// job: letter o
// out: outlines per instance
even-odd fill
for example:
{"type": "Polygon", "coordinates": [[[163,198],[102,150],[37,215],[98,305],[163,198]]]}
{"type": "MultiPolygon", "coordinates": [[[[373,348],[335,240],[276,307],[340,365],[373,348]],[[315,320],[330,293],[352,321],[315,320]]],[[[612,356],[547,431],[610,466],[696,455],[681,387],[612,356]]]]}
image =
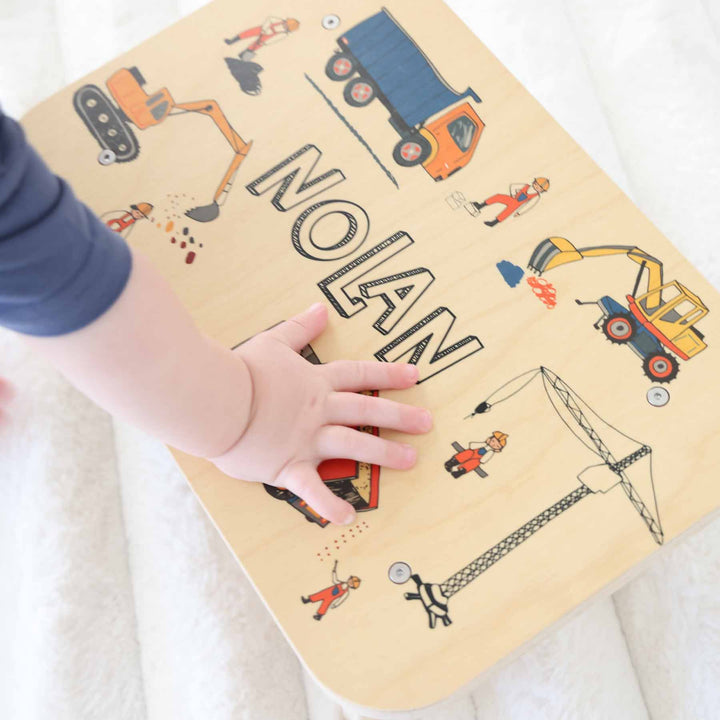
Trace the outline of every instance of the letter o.
{"type": "Polygon", "coordinates": [[[295,248],[300,254],[310,259],[322,261],[331,261],[344,258],[356,251],[363,243],[367,237],[370,225],[368,216],[362,207],[352,202],[340,200],[326,200],[312,205],[305,209],[297,218],[292,229],[292,241],[295,248]],[[348,226],[341,238],[331,245],[320,245],[313,240],[313,231],[319,222],[333,214],[340,214],[347,220],[348,226]]]}

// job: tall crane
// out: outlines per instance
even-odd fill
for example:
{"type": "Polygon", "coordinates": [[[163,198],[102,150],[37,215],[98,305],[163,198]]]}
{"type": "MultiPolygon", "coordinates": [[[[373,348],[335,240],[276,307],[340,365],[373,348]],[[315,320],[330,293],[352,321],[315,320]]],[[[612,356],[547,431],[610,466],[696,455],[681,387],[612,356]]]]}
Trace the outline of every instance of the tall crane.
{"type": "Polygon", "coordinates": [[[451,625],[448,607],[449,600],[496,564],[525,543],[530,537],[585,498],[594,495],[601,496],[619,486],[645,525],[653,540],[660,546],[665,539],[660,519],[652,472],[652,447],[632,438],[608,423],[593,411],[567,383],[549,368],[541,366],[512,379],[494,391],[478,405],[469,417],[490,412],[493,407],[517,397],[525,407],[524,393],[541,382],[547,399],[566,430],[570,432],[600,460],[599,464],[586,467],[577,475],[578,485],[556,501],[439,583],[425,582],[418,573],[407,572],[401,581],[413,580],[417,591],[404,593],[405,600],[419,600],[428,616],[429,628],[435,628],[438,620],[445,626],[451,625]],[[592,489],[590,483],[600,470],[614,479],[607,489],[592,489]],[[622,456],[617,450],[622,447],[626,449],[622,456]]]}
{"type": "Polygon", "coordinates": [[[628,345],[643,361],[643,369],[647,377],[659,383],[667,383],[675,378],[679,370],[678,358],[687,361],[707,348],[703,333],[694,326],[709,312],[701,299],[677,281],[663,282],[663,262],[641,249],[633,246],[611,245],[577,248],[567,239],[560,237],[550,237],[539,243],[531,255],[528,266],[532,271],[542,274],[562,265],[590,258],[624,255],[640,266],[632,292],[626,295],[627,306],[607,295],[592,303],[587,303],[576,300],[577,304],[597,304],[603,313],[595,325],[612,343],[628,345]],[[637,295],[644,275],[646,279],[645,291],[637,295]]]}

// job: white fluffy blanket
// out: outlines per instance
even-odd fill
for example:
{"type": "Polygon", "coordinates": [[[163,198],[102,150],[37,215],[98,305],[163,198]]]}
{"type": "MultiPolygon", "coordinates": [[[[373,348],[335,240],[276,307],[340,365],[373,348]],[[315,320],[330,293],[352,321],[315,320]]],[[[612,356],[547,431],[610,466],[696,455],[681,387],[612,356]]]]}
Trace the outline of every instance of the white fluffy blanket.
{"type": "MultiPolygon", "coordinates": [[[[14,719],[201,720],[337,720],[356,711],[341,707],[310,681],[194,498],[164,448],[131,428],[120,426],[67,385],[54,371],[29,354],[15,336],[0,332],[0,374],[13,381],[18,391],[0,431],[0,717],[14,719]]],[[[451,0],[450,5],[651,218],[720,287],[720,248],[717,231],[720,179],[720,4],[715,0],[542,0],[451,0]]],[[[441,705],[416,715],[429,720],[521,720],[598,719],[709,720],[720,716],[720,520],[665,548],[635,579],[544,635],[526,650],[441,705]]],[[[196,0],[4,0],[0,9],[0,101],[15,115],[203,3],[196,0]]]]}

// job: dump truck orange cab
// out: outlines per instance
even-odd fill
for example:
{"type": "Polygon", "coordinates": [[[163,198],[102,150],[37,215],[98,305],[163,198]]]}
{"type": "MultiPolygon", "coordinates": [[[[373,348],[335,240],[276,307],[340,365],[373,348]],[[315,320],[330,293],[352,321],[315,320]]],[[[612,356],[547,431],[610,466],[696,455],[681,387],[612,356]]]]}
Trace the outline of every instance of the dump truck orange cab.
{"type": "Polygon", "coordinates": [[[393,150],[393,160],[402,167],[422,166],[436,181],[443,180],[466,165],[471,159],[484,125],[469,102],[480,103],[481,99],[471,87],[457,93],[442,77],[426,55],[384,7],[381,11],[345,31],[337,40],[339,49],[326,63],[325,73],[331,81],[346,83],[343,93],[344,100],[354,108],[366,107],[376,99],[389,111],[389,124],[400,137],[393,150]]]}
{"type": "Polygon", "coordinates": [[[421,128],[420,132],[432,145],[432,153],[423,164],[424,169],[437,181],[445,179],[469,163],[473,155],[484,126],[482,121],[469,103],[463,103],[421,128]]]}

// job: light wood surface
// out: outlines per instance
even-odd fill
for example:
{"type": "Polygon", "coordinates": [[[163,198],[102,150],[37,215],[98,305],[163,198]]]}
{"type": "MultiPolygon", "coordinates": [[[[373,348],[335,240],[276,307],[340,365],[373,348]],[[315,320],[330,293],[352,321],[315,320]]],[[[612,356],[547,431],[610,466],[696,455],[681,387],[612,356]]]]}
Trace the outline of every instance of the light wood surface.
{"type": "Polygon", "coordinates": [[[360,279],[361,283],[424,267],[435,279],[385,335],[373,327],[388,306],[366,286],[365,306],[348,318],[331,309],[330,330],[312,347],[322,361],[340,358],[370,359],[440,307],[456,316],[445,345],[478,337],[450,356],[458,362],[420,360],[424,381],[401,398],[433,409],[436,429],[420,442],[420,462],[410,474],[381,470],[379,508],[360,514],[355,528],[321,527],[259,487],[228,479],[206,462],[179,454],[178,459],[195,492],[307,667],[330,690],[358,705],[384,709],[419,708],[444,697],[524,643],[659,548],[613,472],[582,473],[589,465],[607,466],[577,438],[589,440],[558,408],[563,394],[547,389],[556,376],[569,388],[618,462],[646,445],[653,451],[625,468],[647,507],[650,458],[659,518],[666,543],[718,507],[719,420],[715,339],[720,336],[717,293],[655,228],[444,5],[395,0],[387,8],[451,86],[463,92],[469,85],[483,101],[466,100],[485,124],[472,159],[448,179],[437,182],[421,167],[398,167],[391,150],[399,138],[379,100],[361,109],[347,105],[342,85],[324,74],[338,37],[382,9],[368,1],[334,3],[340,26],[329,30],[321,25],[328,8],[319,2],[240,5],[219,0],[33,109],[23,121],[31,141],[100,216],[144,201],[153,204],[152,218],[136,222],[127,238],[159,266],[204,331],[230,347],[317,300],[329,300],[319,287],[344,265],[401,231],[414,241],[360,279]],[[665,281],[678,280],[711,310],[698,324],[709,347],[680,365],[679,377],[663,385],[671,396],[665,407],[652,407],[645,394],[658,385],[643,374],[641,359],[627,347],[610,343],[594,325],[601,309],[574,303],[609,296],[626,305],[639,267],[624,254],[584,259],[551,269],[541,276],[557,291],[557,306],[548,309],[528,286],[528,262],[536,246],[548,237],[564,237],[577,248],[621,245],[639,248],[662,263],[665,281]],[[155,127],[134,130],[141,152],[134,161],[104,166],[96,161],[100,148],[73,108],[73,93],[87,82],[102,88],[117,70],[137,66],[150,94],[166,86],[177,104],[214,98],[243,141],[254,141],[215,220],[201,224],[182,214],[209,201],[234,154],[210,118],[194,113],[168,117],[155,127]],[[450,625],[430,626],[421,602],[403,598],[416,590],[414,581],[396,585],[387,578],[390,565],[402,560],[426,582],[440,583],[571,493],[588,486],[592,492],[553,518],[449,599],[450,625]],[[299,30],[257,52],[263,91],[255,96],[242,93],[222,58],[237,56],[251,40],[227,46],[222,41],[271,17],[299,19],[299,30]],[[270,202],[277,189],[246,188],[309,144],[320,152],[312,177],[337,169],[320,191],[282,197],[283,211],[270,202]],[[474,217],[461,199],[480,201],[538,177],[548,178],[551,186],[535,206],[490,228],[485,225],[497,205],[474,217]],[[486,479],[471,471],[455,479],[444,469],[457,443],[482,442],[495,431],[508,433],[507,444],[485,467],[486,479]],[[327,200],[344,201],[322,207],[354,213],[360,230],[344,247],[328,250],[348,226],[338,213],[316,224],[318,248],[298,239],[323,260],[300,254],[293,242],[293,225],[308,227],[324,210],[302,219],[307,208],[327,200]],[[330,586],[334,560],[340,577],[359,576],[361,586],[317,622],[317,605],[300,599],[330,586]],[[541,366],[552,371],[528,376],[529,384],[485,414],[467,417],[477,405],[513,379],[541,366]],[[510,287],[495,265],[504,260],[525,271],[516,287],[510,287]],[[364,146],[328,103],[328,99],[365,142],[364,146]],[[594,485],[602,473],[611,484],[594,485]],[[358,242],[368,217],[367,239],[358,242]]]}

